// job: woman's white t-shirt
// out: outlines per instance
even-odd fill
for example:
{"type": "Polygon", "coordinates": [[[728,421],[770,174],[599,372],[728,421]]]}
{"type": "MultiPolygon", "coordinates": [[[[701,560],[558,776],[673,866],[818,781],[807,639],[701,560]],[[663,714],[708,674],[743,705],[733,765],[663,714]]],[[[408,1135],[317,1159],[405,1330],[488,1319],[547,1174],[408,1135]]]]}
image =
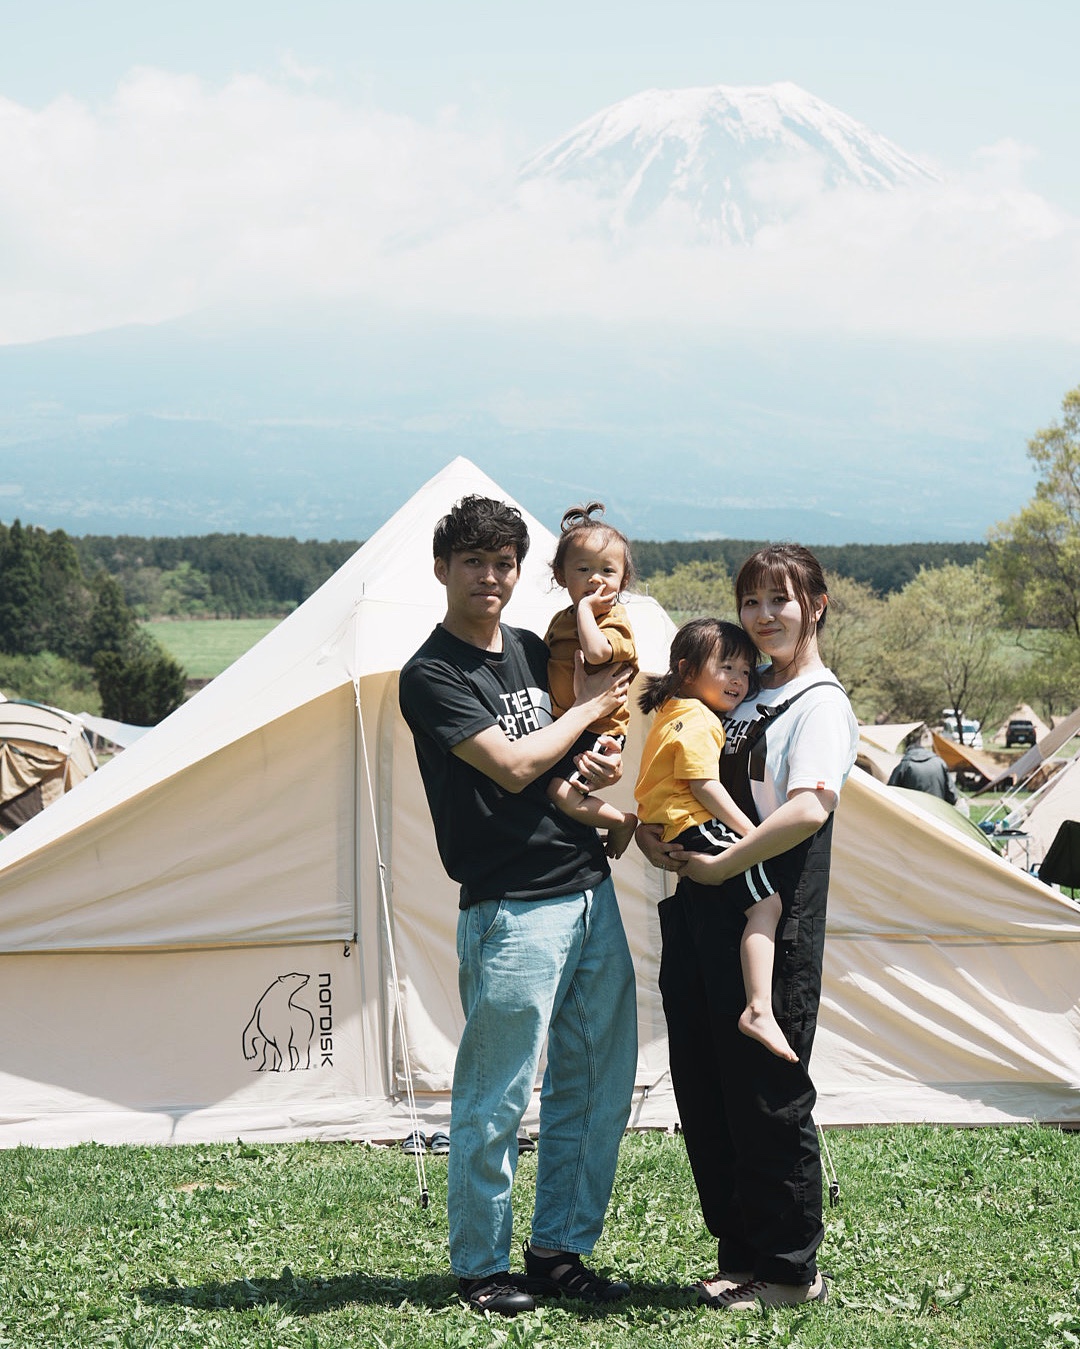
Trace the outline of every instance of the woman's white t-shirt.
{"type": "Polygon", "coordinates": [[[774,708],[813,684],[822,685],[802,694],[792,706],[769,725],[763,741],[758,741],[758,752],[764,747],[764,773],[761,781],[751,779],[751,793],[761,821],[785,802],[792,791],[805,788],[832,793],[835,802],[855,760],[858,740],[858,726],[846,694],[830,670],[817,669],[776,688],[764,688],[722,718],[727,737],[724,754],[739,753],[748,730],[761,719],[758,707],[774,708]]]}

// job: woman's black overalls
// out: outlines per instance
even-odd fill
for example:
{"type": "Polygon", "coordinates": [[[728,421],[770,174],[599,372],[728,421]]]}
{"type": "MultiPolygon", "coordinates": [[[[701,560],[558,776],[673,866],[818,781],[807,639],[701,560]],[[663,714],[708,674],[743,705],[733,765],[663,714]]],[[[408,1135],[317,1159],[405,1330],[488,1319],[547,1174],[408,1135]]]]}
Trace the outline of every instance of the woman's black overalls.
{"type": "MultiPolygon", "coordinates": [[[[812,1110],[817,1095],[807,1070],[816,1024],[820,994],[832,823],[832,814],[817,834],[765,865],[782,898],[782,917],[778,925],[773,999],[776,1016],[800,1062],[787,1063],[738,1030],[737,1022],[746,1002],[739,955],[746,891],[742,884],[702,885],[682,878],[674,895],[659,905],[663,945],[659,982],[668,1029],[671,1074],[683,1133],[706,1224],[718,1240],[720,1270],[751,1272],[755,1278],[791,1284],[810,1284],[816,1275],[815,1253],[823,1237],[821,1164],[812,1110]]],[[[812,684],[739,735],[732,735],[721,759],[720,779],[741,809],[755,822],[759,820],[750,789],[752,778],[762,781],[767,727],[812,684]]]]}

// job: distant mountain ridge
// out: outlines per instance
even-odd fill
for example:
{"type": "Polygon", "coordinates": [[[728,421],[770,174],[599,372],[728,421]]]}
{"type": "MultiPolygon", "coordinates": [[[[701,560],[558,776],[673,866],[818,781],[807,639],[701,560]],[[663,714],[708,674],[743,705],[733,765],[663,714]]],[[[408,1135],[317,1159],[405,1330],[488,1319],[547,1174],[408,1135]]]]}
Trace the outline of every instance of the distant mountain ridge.
{"type": "Polygon", "coordinates": [[[677,90],[649,89],[604,109],[531,157],[520,170],[522,183],[543,179],[589,184],[611,207],[611,226],[615,234],[665,215],[687,213],[698,229],[717,242],[746,243],[765,225],[788,218],[799,205],[817,194],[844,188],[881,191],[936,182],[935,172],[874,131],[791,82],[761,86],[717,86],[677,90]]]}

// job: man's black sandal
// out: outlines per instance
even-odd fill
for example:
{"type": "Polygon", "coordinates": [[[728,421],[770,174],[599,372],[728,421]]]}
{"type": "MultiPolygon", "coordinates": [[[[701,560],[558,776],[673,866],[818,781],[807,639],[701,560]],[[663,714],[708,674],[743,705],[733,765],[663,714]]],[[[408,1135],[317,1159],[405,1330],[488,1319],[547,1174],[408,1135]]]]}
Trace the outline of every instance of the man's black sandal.
{"type": "Polygon", "coordinates": [[[525,1286],[530,1293],[555,1294],[595,1304],[613,1302],[628,1295],[631,1288],[624,1282],[607,1279],[583,1265],[579,1254],[566,1252],[547,1257],[536,1256],[527,1243],[523,1247],[526,1269],[525,1286]]]}
{"type": "Polygon", "coordinates": [[[475,1279],[459,1278],[459,1289],[461,1296],[476,1309],[504,1316],[514,1316],[520,1313],[534,1310],[536,1305],[532,1296],[522,1288],[523,1278],[504,1271],[475,1279]]]}

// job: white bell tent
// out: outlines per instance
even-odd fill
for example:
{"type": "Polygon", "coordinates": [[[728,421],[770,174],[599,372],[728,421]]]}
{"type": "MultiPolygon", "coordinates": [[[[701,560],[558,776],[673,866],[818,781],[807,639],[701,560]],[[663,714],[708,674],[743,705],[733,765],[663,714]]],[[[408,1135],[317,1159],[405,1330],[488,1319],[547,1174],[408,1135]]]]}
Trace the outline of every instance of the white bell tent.
{"type": "MultiPolygon", "coordinates": [[[[460,1012],[456,987],[456,887],[442,874],[409,734],[396,707],[396,672],[443,614],[444,594],[433,575],[429,540],[437,518],[470,491],[510,499],[469,461],[457,459],[422,488],[318,592],[207,688],[84,783],[0,844],[0,999],[6,1031],[0,1065],[0,1145],[249,1138],[401,1138],[411,1126],[408,1066],[423,1127],[445,1125],[460,1012]]],[[[1080,909],[856,771],[845,791],[838,820],[821,1029],[814,1063],[821,1123],[927,1119],[965,1123],[1080,1117],[1080,1038],[1076,997],[1080,909]]],[[[631,1124],[672,1127],[677,1117],[667,1077],[662,1013],[656,988],[659,949],[656,910],[666,880],[632,849],[614,868],[638,979],[640,1056],[631,1124]]],[[[542,632],[561,599],[547,577],[554,536],[525,512],[534,542],[506,619],[542,632]]],[[[644,670],[664,668],[672,625],[654,601],[636,596],[629,604],[644,670]]],[[[644,722],[635,711],[625,775],[613,798],[629,806],[644,722]]]]}

